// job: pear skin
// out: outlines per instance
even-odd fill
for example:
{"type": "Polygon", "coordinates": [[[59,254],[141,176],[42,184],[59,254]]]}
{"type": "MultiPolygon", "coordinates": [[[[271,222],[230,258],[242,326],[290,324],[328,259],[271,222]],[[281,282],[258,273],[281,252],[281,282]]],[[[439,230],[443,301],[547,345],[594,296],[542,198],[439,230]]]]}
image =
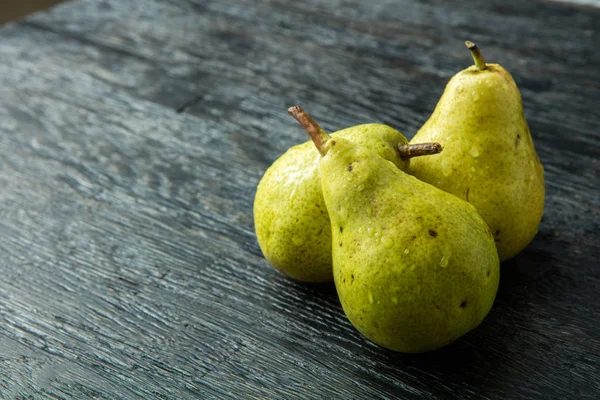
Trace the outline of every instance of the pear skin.
{"type": "Polygon", "coordinates": [[[344,311],[351,322],[362,334],[377,344],[396,351],[416,353],[432,350],[446,345],[478,326],[489,311],[494,301],[499,281],[499,260],[490,230],[472,205],[404,173],[382,158],[341,139],[332,139],[330,151],[322,159],[320,167],[324,197],[331,219],[333,245],[333,267],[335,284],[344,311]]]}
{"type": "Polygon", "coordinates": [[[479,325],[492,307],[499,284],[499,259],[490,229],[471,204],[408,175],[380,156],[343,138],[332,138],[324,143],[320,168],[323,195],[331,219],[333,268],[335,284],[344,311],[351,322],[361,333],[376,344],[400,352],[417,353],[429,351],[447,345],[479,325]]]}
{"type": "Polygon", "coordinates": [[[509,72],[498,64],[486,64],[476,46],[467,41],[476,64],[458,73],[450,80],[431,117],[417,133],[410,142],[437,141],[445,148],[442,154],[412,160],[408,173],[420,179],[473,204],[492,231],[501,261],[512,258],[528,245],[536,234],[543,214],[545,192],[543,167],[537,155],[529,128],[524,116],[521,96],[516,84],[509,72]]]}

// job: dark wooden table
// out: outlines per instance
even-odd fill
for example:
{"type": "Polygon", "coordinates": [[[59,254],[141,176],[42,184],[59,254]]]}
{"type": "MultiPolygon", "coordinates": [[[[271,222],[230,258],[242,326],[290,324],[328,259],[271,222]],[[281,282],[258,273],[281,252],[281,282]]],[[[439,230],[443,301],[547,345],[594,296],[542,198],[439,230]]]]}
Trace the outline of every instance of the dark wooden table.
{"type": "Polygon", "coordinates": [[[0,29],[0,393],[6,399],[264,398],[595,399],[600,397],[600,50],[600,9],[540,1],[473,1],[456,6],[444,1],[360,1],[138,0],[78,0],[0,29]],[[410,138],[430,114],[451,75],[472,63],[463,40],[478,42],[488,62],[499,62],[513,74],[522,92],[526,114],[546,175],[546,210],[538,236],[522,254],[503,265],[500,290],[493,310],[480,327],[452,345],[425,355],[405,355],[387,351],[364,340],[344,317],[333,286],[295,283],[273,270],[262,257],[253,230],[252,204],[256,185],[269,164],[292,145],[308,139],[285,111],[290,104],[302,104],[328,131],[373,120],[394,125],[410,138]]]}

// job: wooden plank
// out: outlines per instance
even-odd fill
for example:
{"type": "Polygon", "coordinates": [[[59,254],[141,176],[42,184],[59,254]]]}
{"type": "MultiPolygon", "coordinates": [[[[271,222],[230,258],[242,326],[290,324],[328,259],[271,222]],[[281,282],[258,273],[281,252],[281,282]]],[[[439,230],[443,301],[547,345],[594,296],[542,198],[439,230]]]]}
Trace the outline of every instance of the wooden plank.
{"type": "MultiPolygon", "coordinates": [[[[594,36],[599,30],[599,11],[584,14],[573,8],[550,4],[523,5],[517,2],[496,6],[484,2],[464,9],[440,4],[410,5],[400,2],[396,5],[353,12],[350,4],[343,8],[325,7],[314,1],[295,6],[283,1],[235,6],[226,2],[203,2],[201,7],[192,2],[154,2],[131,8],[128,4],[81,2],[29,19],[28,26],[57,31],[87,45],[100,44],[105,51],[79,52],[79,46],[59,42],[62,47],[55,54],[67,65],[83,57],[92,73],[128,89],[133,94],[211,120],[219,113],[223,124],[232,123],[257,132],[281,132],[282,145],[266,153],[266,160],[273,160],[290,145],[305,140],[294,131],[292,135],[272,129],[272,119],[286,118],[284,111],[289,104],[301,103],[330,130],[368,121],[388,122],[410,136],[427,118],[450,76],[471,62],[461,40],[469,36],[482,43],[488,60],[497,60],[512,71],[522,91],[527,115],[543,161],[547,163],[557,159],[554,149],[559,142],[561,151],[571,150],[595,159],[599,156],[595,127],[600,123],[598,115],[587,105],[596,99],[600,90],[599,56],[594,52],[594,36]],[[420,20],[431,24],[428,35],[417,35],[420,20]],[[503,31],[485,35],[485,25],[495,23],[503,31]],[[541,18],[529,19],[520,15],[540,9],[541,18]],[[117,16],[128,14],[136,16],[121,22],[117,16]],[[561,104],[564,114],[554,112],[554,104],[561,104]],[[568,32],[564,28],[570,24],[574,26],[568,32]],[[306,25],[309,20],[318,30],[306,25]],[[247,115],[261,116],[252,120],[247,115]],[[156,18],[167,14],[171,18],[156,18]]],[[[262,144],[269,146],[274,140],[272,136],[262,144]]]]}
{"type": "MultiPolygon", "coordinates": [[[[37,394],[66,395],[68,385],[78,383],[82,391],[69,394],[113,396],[124,390],[138,396],[199,394],[210,379],[211,371],[234,360],[240,346],[261,350],[253,356],[267,359],[268,355],[287,354],[286,358],[261,365],[279,379],[279,371],[295,370],[295,351],[304,347],[314,357],[303,360],[321,376],[332,363],[322,366],[311,348],[332,322],[334,333],[344,326],[351,331],[335,301],[335,292],[292,284],[266,266],[254,243],[249,209],[259,172],[249,173],[228,139],[218,140],[218,131],[195,118],[181,115],[149,103],[138,102],[84,76],[47,65],[43,75],[34,74],[37,64],[18,62],[0,69],[7,88],[2,97],[3,150],[3,192],[2,250],[4,258],[2,287],[11,287],[0,315],[7,324],[0,330],[4,336],[53,355],[53,359],[73,361],[86,371],[77,377],[64,370],[45,387],[37,385],[36,374],[31,383],[37,394]],[[291,317],[289,302],[309,307],[291,317]],[[112,383],[103,391],[93,391],[99,378],[112,383]],[[324,310],[326,315],[314,319],[309,309],[324,310]],[[223,169],[222,159],[230,160],[230,169],[223,169]],[[14,98],[25,100],[12,105],[14,98]],[[311,291],[326,297],[320,300],[311,291]],[[314,329],[315,322],[325,329],[314,329]],[[295,286],[301,291],[289,292],[295,286]]],[[[284,395],[287,389],[273,385],[259,393],[284,395]]]]}
{"type": "Polygon", "coordinates": [[[56,398],[186,398],[191,397],[240,398],[393,398],[595,398],[599,392],[600,340],[598,198],[598,119],[591,105],[598,102],[598,60],[592,40],[599,32],[597,15],[558,5],[509,3],[502,6],[479,4],[478,12],[436,4],[366,7],[356,0],[335,4],[308,2],[301,7],[282,2],[160,2],[78,1],[2,30],[0,74],[0,263],[0,353],[7,369],[0,381],[2,394],[56,398]],[[539,235],[524,253],[504,266],[500,293],[492,313],[475,332],[439,352],[417,356],[394,354],[366,342],[345,319],[331,285],[304,285],[288,281],[265,264],[254,239],[251,209],[255,186],[267,165],[289,145],[305,138],[283,110],[294,101],[305,104],[329,129],[375,119],[413,130],[426,119],[449,76],[468,63],[459,36],[474,30],[489,47],[489,59],[503,59],[519,81],[548,182],[547,210],[539,235]],[[482,28],[499,22],[506,36],[492,37],[482,28]],[[460,25],[488,12],[490,20],[477,20],[480,30],[460,25]],[[526,32],[546,39],[520,40],[526,32]],[[533,9],[544,18],[521,17],[533,9]]]}

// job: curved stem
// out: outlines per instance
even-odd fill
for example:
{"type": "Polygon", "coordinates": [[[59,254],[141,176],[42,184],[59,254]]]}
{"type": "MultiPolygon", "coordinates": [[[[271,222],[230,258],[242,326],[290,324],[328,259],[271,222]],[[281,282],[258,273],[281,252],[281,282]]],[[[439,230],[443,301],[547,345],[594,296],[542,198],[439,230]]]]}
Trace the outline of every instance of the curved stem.
{"type": "Polygon", "coordinates": [[[436,142],[427,142],[429,143],[407,144],[398,144],[397,150],[401,158],[406,160],[415,157],[427,155],[432,155],[440,153],[443,149],[440,143],[436,142]]]}
{"type": "Polygon", "coordinates": [[[487,66],[483,57],[479,49],[473,42],[467,41],[466,40],[465,44],[470,51],[476,66],[479,71],[486,70],[487,66]]]}
{"type": "Polygon", "coordinates": [[[330,136],[303,110],[300,106],[293,106],[288,109],[288,113],[297,120],[300,125],[305,129],[313,141],[316,147],[323,157],[327,152],[325,144],[330,140],[330,136]]]}

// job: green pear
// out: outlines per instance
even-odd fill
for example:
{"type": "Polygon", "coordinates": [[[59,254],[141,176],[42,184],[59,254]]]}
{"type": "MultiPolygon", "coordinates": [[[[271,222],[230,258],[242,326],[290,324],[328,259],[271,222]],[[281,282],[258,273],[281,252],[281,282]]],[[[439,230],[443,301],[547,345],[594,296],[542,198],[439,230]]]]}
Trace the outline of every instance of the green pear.
{"type": "MultiPolygon", "coordinates": [[[[490,229],[471,204],[407,174],[369,149],[342,138],[332,138],[321,132],[309,132],[322,157],[319,166],[323,196],[330,216],[333,243],[332,252],[334,281],[344,311],[351,322],[363,335],[377,344],[396,351],[415,353],[429,351],[446,345],[478,326],[489,311],[494,301],[499,282],[499,259],[490,229]]],[[[301,113],[301,109],[292,108],[290,112],[301,113]]]]}
{"type": "Polygon", "coordinates": [[[520,93],[511,75],[498,64],[486,64],[476,46],[472,42],[467,42],[476,64],[456,74],[449,82],[432,115],[414,137],[412,142],[439,141],[445,149],[443,154],[415,160],[410,166],[409,172],[416,177],[473,204],[493,232],[500,259],[504,261],[518,254],[535,236],[543,214],[545,190],[543,168],[536,153],[530,132],[524,116],[520,93]]]}
{"type": "MultiPolygon", "coordinates": [[[[318,168],[320,156],[311,141],[291,148],[268,168],[258,185],[254,203],[254,219],[256,233],[259,245],[267,261],[278,270],[295,279],[310,282],[328,282],[333,280],[331,254],[331,231],[329,218],[322,194],[318,168]]],[[[388,126],[380,124],[364,124],[345,129],[332,134],[333,137],[343,137],[369,149],[374,153],[390,161],[398,168],[408,170],[410,157],[436,153],[442,150],[438,143],[408,145],[407,139],[398,131],[388,126]]],[[[306,113],[306,118],[299,122],[307,129],[321,129],[306,113]]]]}

